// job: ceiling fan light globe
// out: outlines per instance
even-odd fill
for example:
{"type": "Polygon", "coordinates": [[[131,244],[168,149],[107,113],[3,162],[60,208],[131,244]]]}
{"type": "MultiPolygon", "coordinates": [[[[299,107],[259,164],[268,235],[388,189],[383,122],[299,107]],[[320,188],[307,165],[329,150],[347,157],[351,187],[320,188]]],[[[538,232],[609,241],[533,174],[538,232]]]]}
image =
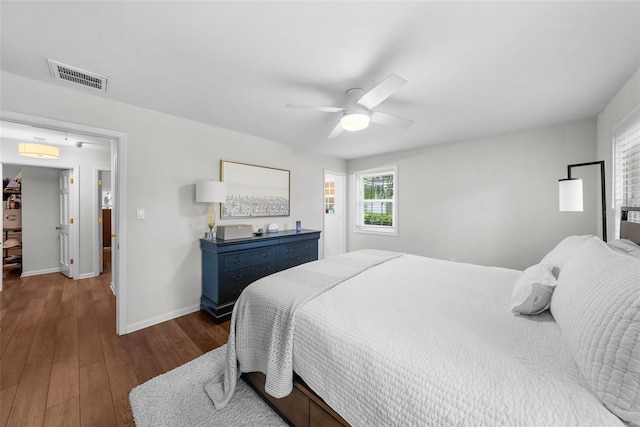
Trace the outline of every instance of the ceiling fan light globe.
{"type": "Polygon", "coordinates": [[[341,122],[342,126],[345,130],[352,131],[357,131],[362,130],[368,127],[369,123],[369,115],[362,113],[353,113],[351,114],[346,114],[342,117],[341,122]]]}

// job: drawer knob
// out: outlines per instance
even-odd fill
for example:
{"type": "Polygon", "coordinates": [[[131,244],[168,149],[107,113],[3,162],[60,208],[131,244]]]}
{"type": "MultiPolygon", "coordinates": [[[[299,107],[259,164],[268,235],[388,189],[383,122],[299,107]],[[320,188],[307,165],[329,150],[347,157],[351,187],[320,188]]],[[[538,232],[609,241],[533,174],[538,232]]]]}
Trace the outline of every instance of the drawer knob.
{"type": "Polygon", "coordinates": [[[239,259],[237,259],[233,261],[234,265],[237,265],[241,263],[242,261],[239,259]]]}

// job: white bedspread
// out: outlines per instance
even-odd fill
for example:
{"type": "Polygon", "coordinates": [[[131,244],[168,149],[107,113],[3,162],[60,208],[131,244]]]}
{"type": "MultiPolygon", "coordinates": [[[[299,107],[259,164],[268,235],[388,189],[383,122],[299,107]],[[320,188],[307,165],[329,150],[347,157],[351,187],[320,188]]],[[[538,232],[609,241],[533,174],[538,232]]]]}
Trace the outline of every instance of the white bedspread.
{"type": "Polygon", "coordinates": [[[229,338],[226,348],[226,362],[214,375],[214,379],[206,384],[204,388],[217,409],[222,409],[228,404],[235,390],[239,375],[243,372],[263,372],[266,376],[265,390],[274,397],[279,398],[287,396],[293,389],[293,342],[296,314],[305,303],[325,291],[369,268],[402,255],[398,253],[375,250],[362,250],[349,253],[339,257],[307,263],[263,278],[251,284],[244,290],[233,309],[229,338]]]}
{"type": "Polygon", "coordinates": [[[623,424],[588,389],[562,342],[560,331],[549,313],[517,317],[510,314],[510,298],[513,285],[522,272],[513,270],[476,266],[406,255],[369,269],[320,295],[300,309],[297,316],[294,343],[294,369],[324,400],[354,426],[442,426],[455,425],[478,426],[606,426],[623,424]]]}

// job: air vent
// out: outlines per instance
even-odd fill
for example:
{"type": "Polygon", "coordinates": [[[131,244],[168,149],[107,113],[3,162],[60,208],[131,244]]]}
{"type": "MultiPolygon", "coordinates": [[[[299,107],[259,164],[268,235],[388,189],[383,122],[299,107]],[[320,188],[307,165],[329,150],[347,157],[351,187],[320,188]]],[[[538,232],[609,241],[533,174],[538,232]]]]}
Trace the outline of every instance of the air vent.
{"type": "Polygon", "coordinates": [[[103,76],[84,70],[48,59],[48,61],[52,74],[55,79],[63,80],[104,92],[107,92],[108,77],[103,76]]]}

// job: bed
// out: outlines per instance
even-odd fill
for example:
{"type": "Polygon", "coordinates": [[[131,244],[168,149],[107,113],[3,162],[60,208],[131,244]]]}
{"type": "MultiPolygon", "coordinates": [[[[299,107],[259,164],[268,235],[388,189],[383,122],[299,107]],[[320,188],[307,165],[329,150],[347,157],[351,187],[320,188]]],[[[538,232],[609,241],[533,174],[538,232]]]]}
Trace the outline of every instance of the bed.
{"type": "Polygon", "coordinates": [[[383,251],[358,251],[296,267],[259,280],[245,289],[234,310],[227,353],[227,365],[205,389],[217,408],[229,402],[240,373],[294,426],[335,425],[372,426],[411,425],[640,425],[640,249],[632,242],[640,242],[640,224],[629,223],[626,209],[623,213],[622,240],[607,244],[592,236],[569,236],[539,262],[525,271],[471,265],[383,251]]]}

